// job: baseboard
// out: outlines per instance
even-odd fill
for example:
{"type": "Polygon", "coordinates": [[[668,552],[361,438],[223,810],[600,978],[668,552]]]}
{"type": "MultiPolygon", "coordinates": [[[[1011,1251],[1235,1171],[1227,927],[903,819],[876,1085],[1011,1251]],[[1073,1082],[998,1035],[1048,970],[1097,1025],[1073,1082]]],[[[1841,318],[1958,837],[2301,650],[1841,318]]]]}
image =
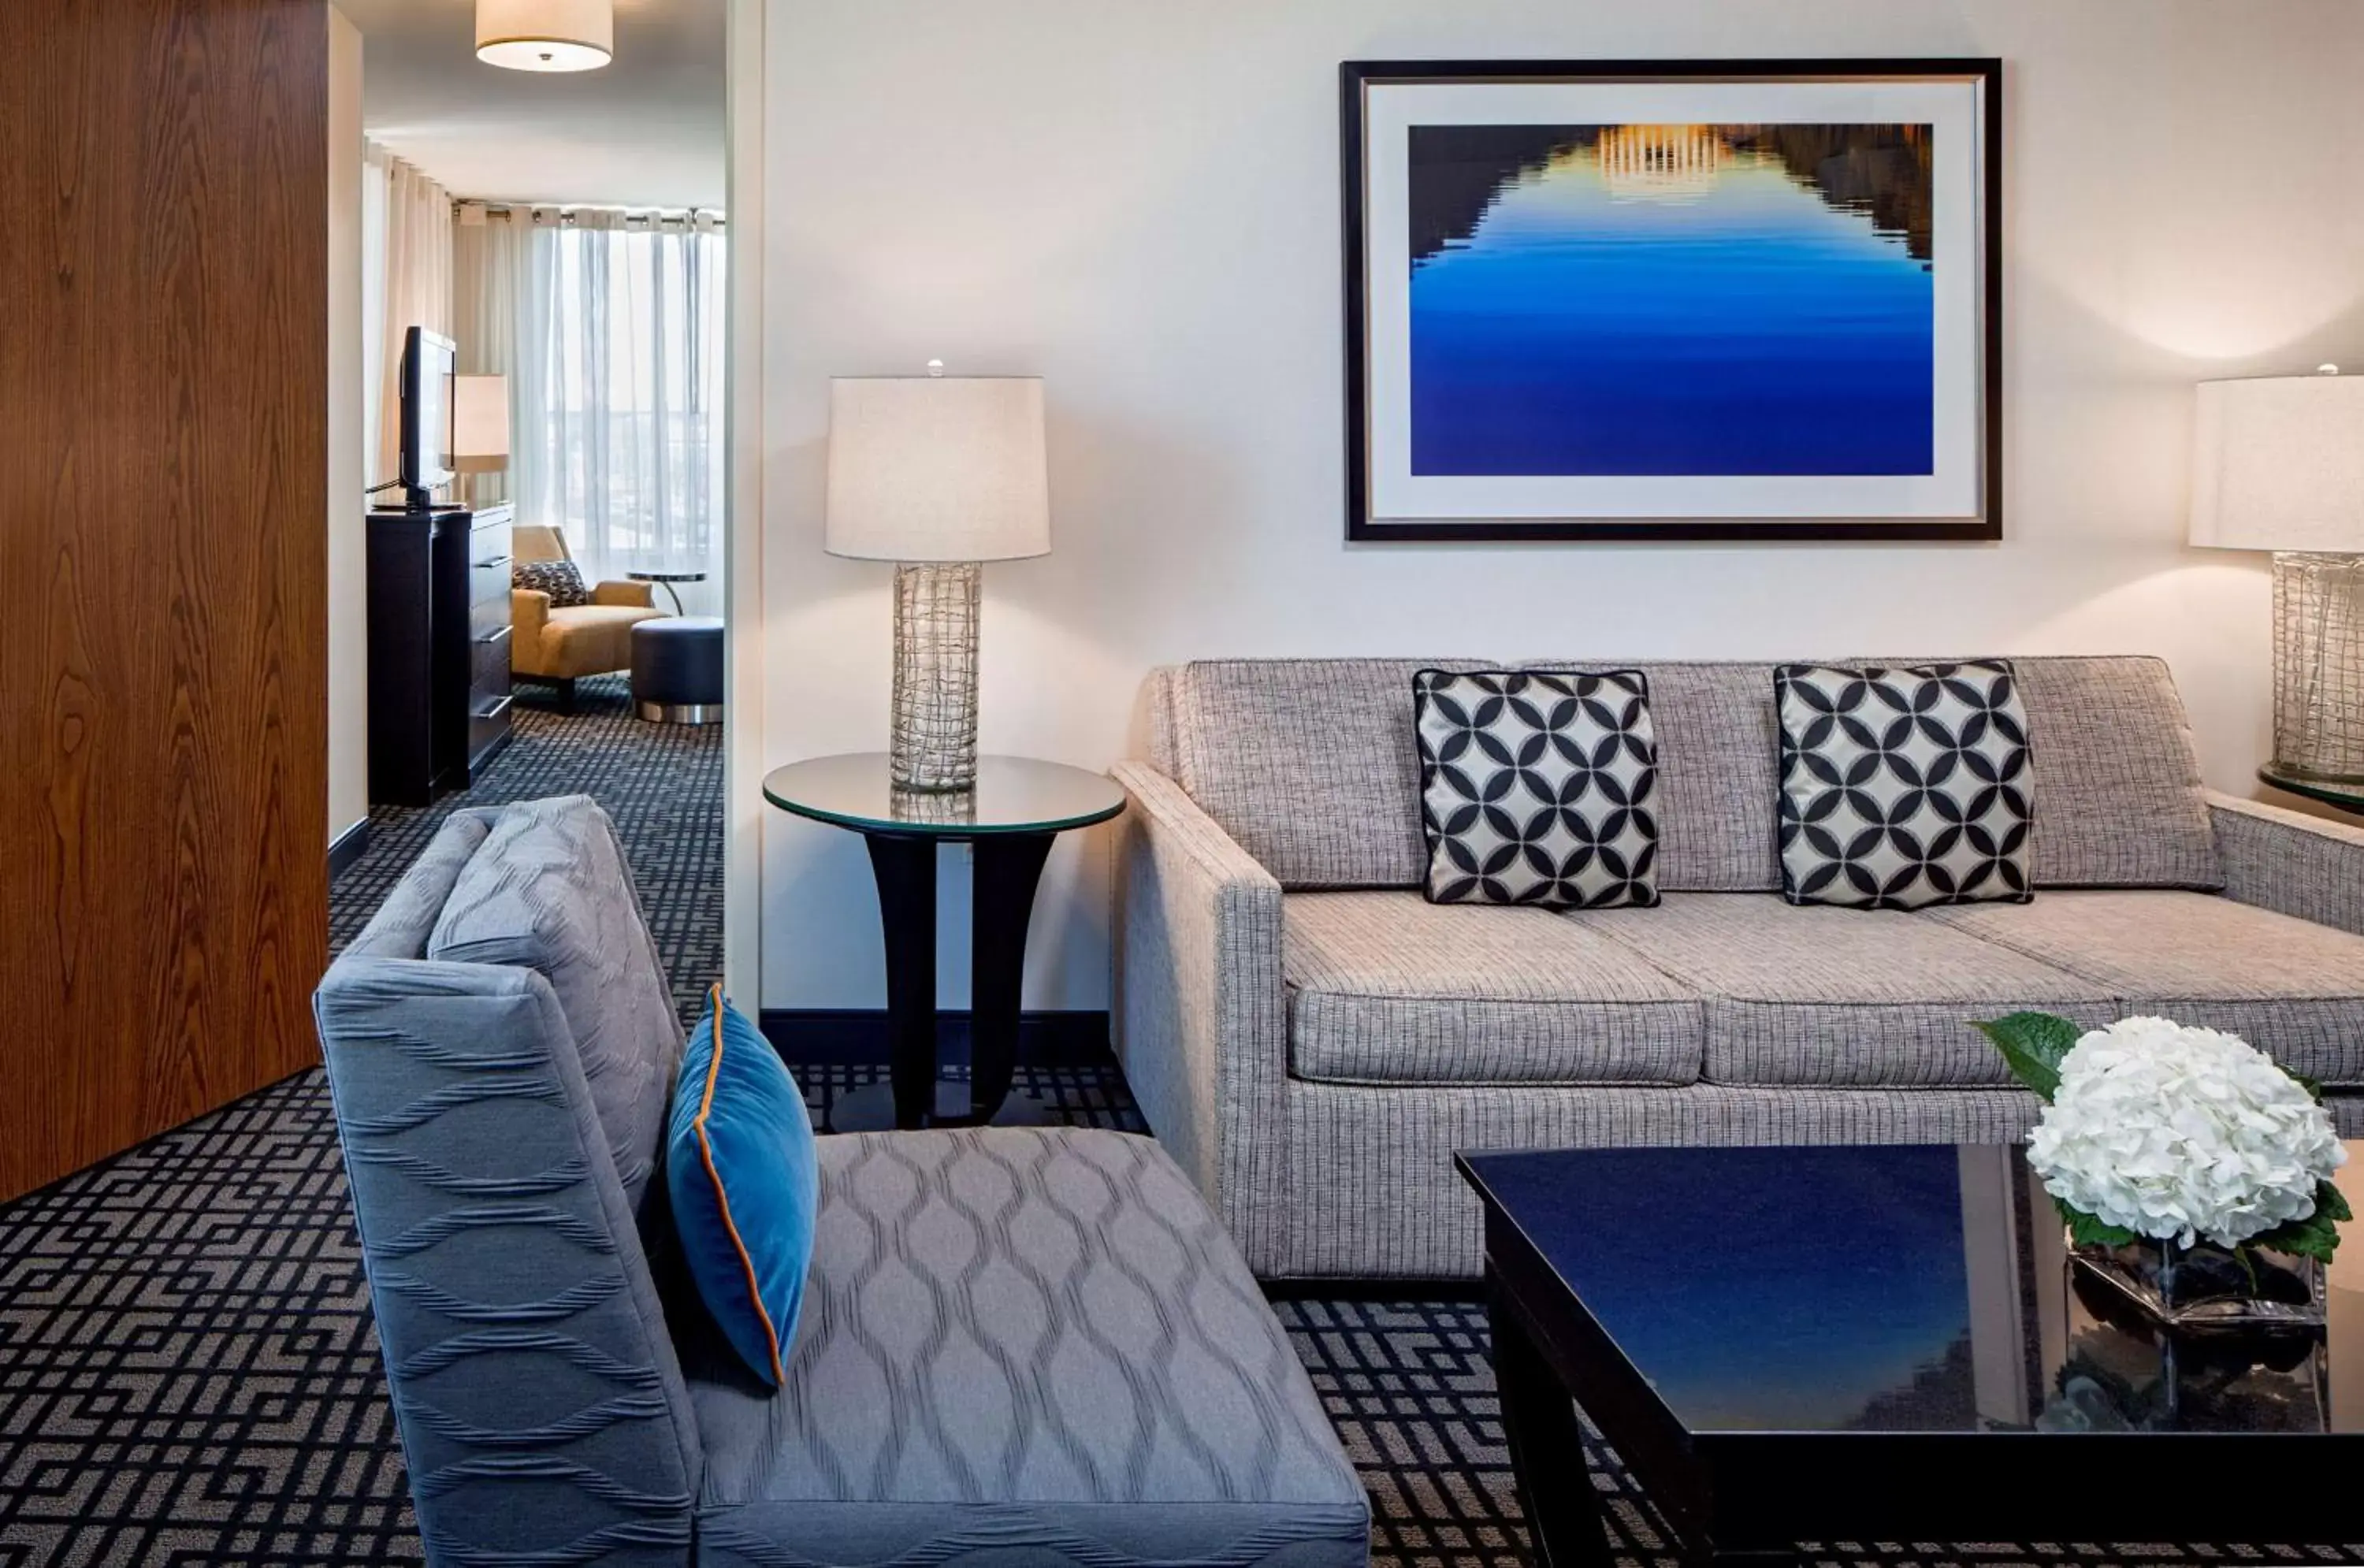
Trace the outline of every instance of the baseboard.
{"type": "MultiPolygon", "coordinates": [[[[884,1009],[763,1009],[758,1024],[764,1035],[791,1064],[884,1065],[888,1062],[887,1018],[884,1009]]],[[[1044,1010],[1021,1014],[1018,1054],[1020,1063],[1040,1066],[1094,1067],[1114,1064],[1108,1012],[1104,1010],[1044,1010]]],[[[938,1059],[941,1063],[965,1066],[970,1060],[970,1015],[965,1010],[944,1010],[938,1017],[938,1059]]]]}
{"type": "Polygon", "coordinates": [[[366,817],[354,823],[332,840],[328,851],[328,876],[331,884],[366,852],[371,841],[371,824],[366,817]]]}

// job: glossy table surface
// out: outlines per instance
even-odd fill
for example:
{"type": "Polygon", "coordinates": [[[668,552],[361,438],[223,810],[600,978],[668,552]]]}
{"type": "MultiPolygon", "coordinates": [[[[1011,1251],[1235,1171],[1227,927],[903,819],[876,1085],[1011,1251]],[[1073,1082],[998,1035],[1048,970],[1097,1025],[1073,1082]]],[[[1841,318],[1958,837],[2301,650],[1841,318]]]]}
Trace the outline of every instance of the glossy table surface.
{"type": "MultiPolygon", "coordinates": [[[[2179,1377],[2152,1330],[2068,1264],[2057,1215],[2031,1183],[2019,1150],[1994,1146],[1581,1150],[1464,1155],[1463,1168],[1490,1209],[1524,1234],[1557,1280],[1688,1432],[2364,1432],[2364,1257],[2339,1256],[2325,1277],[2329,1323],[2314,1342],[2202,1351],[2185,1344],[2179,1377]]],[[[2352,1143],[2341,1186],[2364,1198],[2364,1143],[2352,1143]]]]}
{"type": "Polygon", "coordinates": [[[2344,783],[2314,779],[2282,773],[2269,765],[2258,768],[2257,775],[2261,782],[2303,797],[2350,811],[2364,812],[2364,784],[2344,783]]]}
{"type": "Polygon", "coordinates": [[[762,787],[768,802],[793,814],[867,833],[956,839],[1001,834],[1054,834],[1107,820],[1124,810],[1124,790],[1108,776],[1081,768],[1036,759],[993,755],[979,757],[977,784],[970,790],[936,794],[899,791],[890,781],[886,752],[828,755],[784,766],[766,774],[762,787]]]}

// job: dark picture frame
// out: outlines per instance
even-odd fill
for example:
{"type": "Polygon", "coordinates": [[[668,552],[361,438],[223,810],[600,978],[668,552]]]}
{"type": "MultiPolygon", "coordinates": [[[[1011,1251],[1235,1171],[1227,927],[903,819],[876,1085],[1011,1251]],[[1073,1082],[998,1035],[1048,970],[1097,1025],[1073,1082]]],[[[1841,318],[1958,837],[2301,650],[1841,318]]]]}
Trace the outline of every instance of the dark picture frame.
{"type": "MultiPolygon", "coordinates": [[[[2002,529],[2002,61],[1990,58],[1696,61],[1345,61],[1340,69],[1346,443],[1346,538],[1353,542],[1541,541],[1996,540],[2002,529]],[[1931,449],[1969,438],[1966,421],[1976,420],[1974,449],[1954,465],[1953,490],[1976,489],[1976,506],[1886,515],[1813,515],[1808,512],[1617,515],[1588,509],[1568,515],[1376,514],[1375,461],[1385,450],[1408,473],[1408,442],[1374,430],[1373,263],[1403,265],[1412,223],[1398,222],[1390,237],[1372,233],[1373,95],[1394,86],[1691,86],[1714,83],[1834,87],[1836,103],[1853,103],[1845,91],[1870,83],[1950,84],[1976,95],[1975,166],[1959,183],[1975,201],[1974,235],[1920,265],[1924,273],[1976,263],[1979,275],[1968,285],[1946,282],[1978,319],[1959,332],[1949,419],[1932,415],[1931,449]],[[1976,352],[1975,375],[1961,354],[1976,352]]],[[[1409,382],[1411,355],[1399,349],[1395,382],[1409,382]]],[[[1809,483],[1849,484],[1806,473],[1809,483]]]]}

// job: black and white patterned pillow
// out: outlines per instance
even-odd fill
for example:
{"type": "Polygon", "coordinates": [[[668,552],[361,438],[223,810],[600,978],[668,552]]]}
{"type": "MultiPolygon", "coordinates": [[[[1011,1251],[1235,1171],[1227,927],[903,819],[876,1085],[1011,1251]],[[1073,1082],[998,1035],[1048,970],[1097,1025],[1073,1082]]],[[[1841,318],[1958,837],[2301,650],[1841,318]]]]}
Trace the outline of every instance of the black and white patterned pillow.
{"type": "Polygon", "coordinates": [[[592,597],[576,563],[568,559],[515,562],[512,573],[513,587],[543,592],[548,595],[552,608],[577,606],[591,604],[592,597]]]}
{"type": "Polygon", "coordinates": [[[1988,660],[1891,669],[1800,664],[1779,667],[1774,674],[1780,733],[1779,850],[1784,895],[1791,903],[1903,909],[1949,903],[2028,900],[2032,795],[2028,725],[2009,662],[1988,660]]]}
{"type": "Polygon", "coordinates": [[[1422,772],[1422,827],[1431,857],[1424,891],[1430,902],[1514,904],[1575,908],[1655,905],[1656,756],[1645,677],[1637,670],[1600,673],[1539,671],[1450,673],[1431,668],[1414,675],[1415,716],[1422,772]]]}

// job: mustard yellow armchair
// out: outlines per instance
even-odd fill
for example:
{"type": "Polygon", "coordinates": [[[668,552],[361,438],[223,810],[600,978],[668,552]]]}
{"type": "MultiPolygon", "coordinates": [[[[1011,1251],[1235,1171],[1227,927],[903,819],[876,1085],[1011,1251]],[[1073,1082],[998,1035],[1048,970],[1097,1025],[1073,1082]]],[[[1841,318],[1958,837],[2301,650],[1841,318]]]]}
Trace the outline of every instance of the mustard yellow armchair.
{"type": "MultiPolygon", "coordinates": [[[[627,581],[604,581],[592,585],[590,605],[553,607],[546,592],[519,588],[512,589],[512,676],[555,686],[563,710],[573,711],[576,679],[630,668],[632,625],[664,614],[653,606],[652,584],[627,581]]],[[[519,562],[573,560],[561,529],[544,525],[518,525],[512,531],[512,552],[519,562]]]]}

